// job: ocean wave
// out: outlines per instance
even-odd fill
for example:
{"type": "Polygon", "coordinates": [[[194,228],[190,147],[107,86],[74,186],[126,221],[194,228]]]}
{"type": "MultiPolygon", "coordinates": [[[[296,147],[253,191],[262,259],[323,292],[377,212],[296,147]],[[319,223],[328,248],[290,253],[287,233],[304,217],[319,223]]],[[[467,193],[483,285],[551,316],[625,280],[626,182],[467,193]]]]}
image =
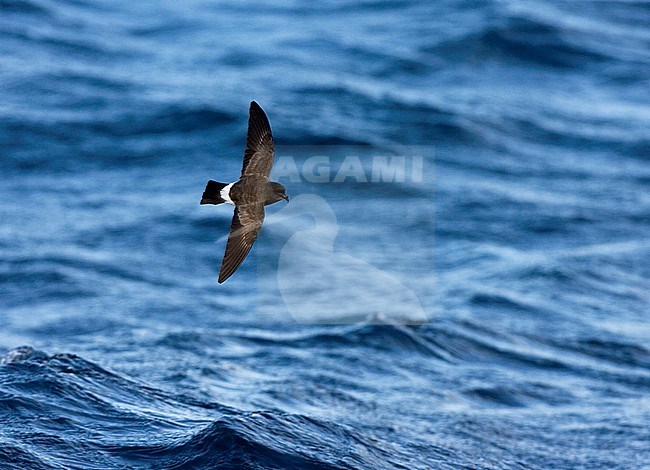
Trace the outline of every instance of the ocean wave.
{"type": "Polygon", "coordinates": [[[561,341],[547,341],[547,343],[557,348],[566,350],[597,359],[601,359],[616,364],[623,366],[630,366],[637,367],[641,369],[650,370],[650,350],[639,344],[624,343],[619,341],[614,341],[610,339],[586,338],[574,338],[561,341]]]}
{"type": "MultiPolygon", "coordinates": [[[[0,407],[9,407],[18,422],[5,424],[4,433],[0,441],[5,443],[21,436],[29,444],[28,450],[7,448],[0,456],[3,465],[17,467],[44,448],[49,448],[44,467],[101,468],[126,465],[130,468],[150,468],[152,460],[158,467],[177,468],[184,466],[245,466],[249,468],[383,468],[412,460],[403,451],[387,442],[371,440],[349,427],[296,414],[273,411],[244,412],[223,407],[201,405],[150,387],[72,354],[47,354],[29,347],[21,347],[10,351],[0,361],[0,407]],[[29,432],[21,429],[20,422],[33,420],[46,413],[48,420],[39,421],[29,432]],[[79,441],[79,435],[92,434],[96,442],[79,441]],[[118,428],[123,430],[118,436],[113,432],[118,428]]],[[[416,460],[413,468],[420,467],[416,460]]]]}
{"type": "Polygon", "coordinates": [[[20,169],[37,169],[45,167],[55,168],[69,163],[94,161],[112,163],[130,161],[149,162],[158,160],[175,151],[170,149],[171,143],[159,141],[166,138],[176,141],[192,134],[204,134],[210,137],[216,129],[231,131],[230,126],[240,121],[235,116],[209,106],[166,105],[144,107],[140,111],[133,108],[119,111],[121,118],[116,120],[109,116],[112,112],[87,113],[88,97],[74,100],[80,111],[72,120],[70,116],[57,116],[57,111],[45,116],[37,114],[30,118],[5,120],[0,127],[0,147],[14,147],[19,142],[27,152],[25,156],[18,150],[7,157],[6,162],[20,169]],[[40,155],[40,149],[34,149],[37,143],[47,142],[47,153],[40,155]],[[158,144],[152,144],[151,139],[158,139],[158,144]],[[70,152],[71,145],[76,148],[75,152],[70,152]]]}
{"type": "MultiPolygon", "coordinates": [[[[179,468],[188,466],[195,468],[249,468],[253,469],[276,468],[320,468],[324,469],[347,468],[355,468],[349,463],[347,464],[329,456],[321,449],[312,448],[299,444],[300,437],[296,432],[309,435],[312,422],[303,419],[297,422],[290,418],[279,418],[268,412],[250,414],[216,421],[188,437],[179,438],[175,443],[144,446],[105,446],[103,450],[132,465],[145,466],[153,460],[166,468],[179,468]]],[[[323,435],[322,427],[314,432],[323,435]]],[[[365,459],[358,463],[366,463],[365,459]]]]}
{"type": "Polygon", "coordinates": [[[50,11],[38,2],[26,0],[0,0],[0,8],[3,12],[12,13],[23,13],[43,15],[48,16],[50,11]]]}
{"type": "MultiPolygon", "coordinates": [[[[475,127],[473,122],[450,107],[445,107],[417,98],[403,96],[396,90],[385,90],[351,82],[333,84],[324,84],[318,87],[304,87],[298,91],[318,102],[343,101],[350,110],[350,121],[347,128],[351,127],[357,131],[357,135],[367,138],[366,142],[376,145],[398,144],[403,145],[422,145],[440,143],[447,145],[454,143],[475,144],[484,141],[479,127],[475,127]],[[374,129],[380,130],[390,140],[379,140],[370,133],[374,129]],[[399,136],[390,130],[391,124],[399,125],[399,136]],[[363,120],[363,124],[356,122],[363,120]]],[[[345,129],[340,129],[341,134],[346,133],[345,129]]],[[[346,141],[351,140],[345,137],[346,141]]],[[[357,141],[358,137],[352,140],[357,141]]]]}
{"type": "Polygon", "coordinates": [[[506,63],[514,59],[527,63],[546,67],[567,68],[583,68],[589,64],[598,63],[611,59],[606,55],[590,47],[576,34],[569,34],[566,28],[537,19],[513,16],[500,21],[500,24],[485,26],[482,31],[470,33],[463,37],[424,48],[423,52],[437,56],[451,57],[455,56],[457,61],[459,56],[469,62],[484,62],[490,60],[506,63]]]}
{"type": "Polygon", "coordinates": [[[4,270],[0,272],[0,278],[3,282],[2,290],[6,292],[19,292],[28,286],[31,292],[29,296],[15,296],[12,302],[13,306],[37,301],[75,299],[98,296],[102,288],[113,281],[158,285],[166,282],[156,276],[150,276],[137,269],[127,268],[117,261],[102,260],[91,257],[58,255],[60,256],[44,256],[31,259],[19,258],[8,262],[4,270]]]}
{"type": "Polygon", "coordinates": [[[222,125],[237,122],[238,118],[231,114],[207,106],[191,107],[178,105],[160,108],[138,113],[131,112],[123,115],[118,122],[112,120],[104,122],[100,121],[91,121],[80,126],[76,123],[75,127],[85,128],[97,134],[119,137],[142,136],[148,136],[164,134],[180,134],[210,130],[222,125]]]}
{"type": "Polygon", "coordinates": [[[463,392],[468,397],[476,400],[483,404],[511,407],[526,407],[542,405],[549,405],[553,406],[570,404],[575,399],[569,390],[542,383],[516,383],[512,384],[490,387],[479,387],[469,388],[463,392]]]}

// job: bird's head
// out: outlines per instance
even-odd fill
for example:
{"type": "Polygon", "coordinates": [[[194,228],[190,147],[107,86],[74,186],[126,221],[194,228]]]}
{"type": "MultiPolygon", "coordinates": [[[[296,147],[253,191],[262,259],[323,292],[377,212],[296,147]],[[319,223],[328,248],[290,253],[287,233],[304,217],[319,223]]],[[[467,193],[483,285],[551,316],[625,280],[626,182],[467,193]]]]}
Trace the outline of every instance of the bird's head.
{"type": "Polygon", "coordinates": [[[286,189],[282,184],[275,182],[271,182],[271,187],[273,195],[273,202],[279,201],[280,200],[284,200],[288,202],[289,200],[288,196],[286,194],[286,189]]]}

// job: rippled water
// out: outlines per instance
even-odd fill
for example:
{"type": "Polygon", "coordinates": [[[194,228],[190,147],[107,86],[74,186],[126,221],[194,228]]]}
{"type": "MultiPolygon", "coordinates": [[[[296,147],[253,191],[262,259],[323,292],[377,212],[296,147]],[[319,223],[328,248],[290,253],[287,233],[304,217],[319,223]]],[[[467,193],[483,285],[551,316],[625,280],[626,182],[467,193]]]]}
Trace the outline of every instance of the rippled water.
{"type": "Polygon", "coordinates": [[[2,364],[0,368],[0,468],[639,468],[650,463],[650,195],[650,97],[650,7],[642,1],[562,2],[370,2],[329,1],[317,5],[200,2],[0,0],[0,305],[2,364]],[[207,179],[232,180],[240,173],[248,103],[254,98],[267,110],[285,167],[275,170],[293,201],[268,208],[268,221],[248,260],[227,283],[217,286],[217,273],[232,212],[228,208],[197,205],[207,179]],[[407,172],[403,182],[333,181],[346,156],[357,156],[370,181],[374,156],[404,156],[408,166],[422,157],[422,172],[407,172]],[[301,166],[310,156],[327,156],[328,183],[307,182],[301,166]]]}

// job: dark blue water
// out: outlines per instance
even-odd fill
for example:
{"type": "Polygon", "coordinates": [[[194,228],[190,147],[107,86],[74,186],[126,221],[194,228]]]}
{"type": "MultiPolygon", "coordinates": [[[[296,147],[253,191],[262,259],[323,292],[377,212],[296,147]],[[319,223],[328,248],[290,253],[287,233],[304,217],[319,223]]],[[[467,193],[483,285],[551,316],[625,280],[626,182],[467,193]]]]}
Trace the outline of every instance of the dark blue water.
{"type": "Polygon", "coordinates": [[[329,1],[311,6],[296,3],[0,0],[0,349],[6,355],[0,366],[0,469],[217,468],[639,468],[650,465],[650,9],[644,1],[503,2],[329,1]],[[198,205],[207,178],[229,181],[239,176],[249,101],[255,99],[267,110],[285,167],[279,176],[293,201],[268,208],[268,222],[247,261],[226,284],[217,285],[217,275],[232,209],[198,205]],[[404,156],[406,178],[372,183],[373,156],[404,156]],[[288,173],[318,154],[327,158],[328,182],[314,183],[288,173]],[[354,177],[333,181],[346,156],[357,156],[369,183],[354,177]],[[421,157],[422,171],[408,170],[421,157]]]}

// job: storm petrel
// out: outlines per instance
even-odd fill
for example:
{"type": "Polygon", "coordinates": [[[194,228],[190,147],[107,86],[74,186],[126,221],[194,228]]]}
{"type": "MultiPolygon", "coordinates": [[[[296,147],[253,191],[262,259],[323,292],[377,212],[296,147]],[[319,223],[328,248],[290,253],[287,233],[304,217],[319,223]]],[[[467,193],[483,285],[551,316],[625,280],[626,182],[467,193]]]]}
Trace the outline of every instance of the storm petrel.
{"type": "Polygon", "coordinates": [[[247,138],[241,175],[238,181],[228,184],[209,180],[199,204],[215,204],[227,203],[235,206],[228,239],[217,282],[222,283],[230,277],[242,263],[248,254],[261,229],[265,215],[264,206],[272,204],[281,200],[289,201],[283,185],[269,180],[269,176],[274,160],[274,143],[268,119],[262,108],[253,100],[250,105],[247,138]]]}

